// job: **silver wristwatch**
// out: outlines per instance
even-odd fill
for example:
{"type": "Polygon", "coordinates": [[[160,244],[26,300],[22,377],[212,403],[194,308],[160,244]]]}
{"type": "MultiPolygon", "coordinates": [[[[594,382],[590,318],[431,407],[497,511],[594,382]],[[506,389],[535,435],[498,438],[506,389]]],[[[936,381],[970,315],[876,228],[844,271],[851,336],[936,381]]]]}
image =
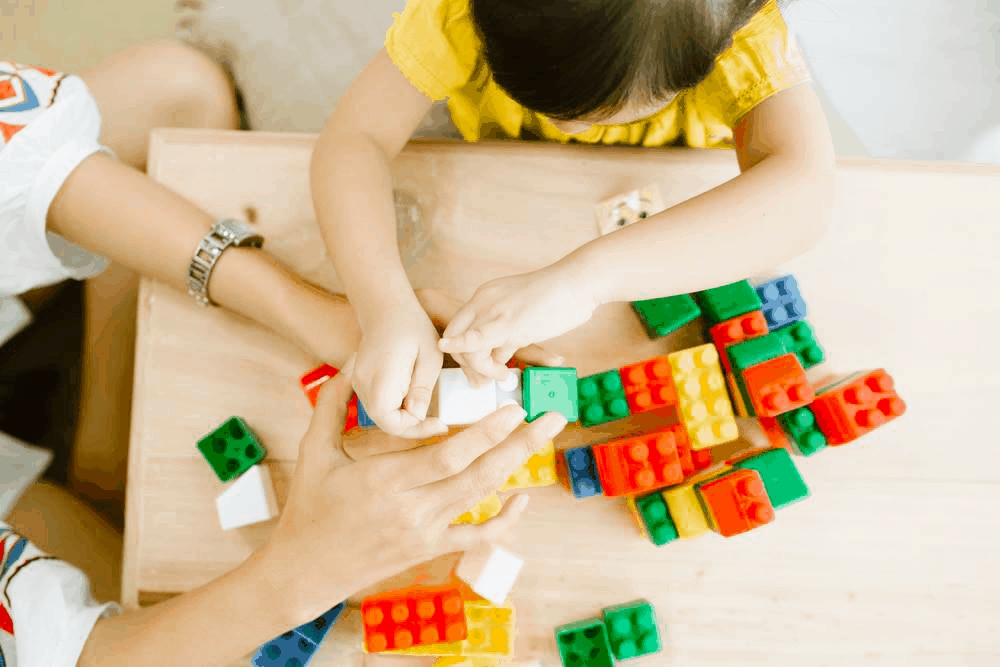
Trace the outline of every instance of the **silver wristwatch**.
{"type": "Polygon", "coordinates": [[[260,248],[265,240],[246,223],[235,219],[223,219],[215,223],[210,231],[203,237],[193,255],[188,272],[188,293],[201,305],[215,305],[208,296],[208,285],[211,274],[221,254],[231,246],[260,248]]]}

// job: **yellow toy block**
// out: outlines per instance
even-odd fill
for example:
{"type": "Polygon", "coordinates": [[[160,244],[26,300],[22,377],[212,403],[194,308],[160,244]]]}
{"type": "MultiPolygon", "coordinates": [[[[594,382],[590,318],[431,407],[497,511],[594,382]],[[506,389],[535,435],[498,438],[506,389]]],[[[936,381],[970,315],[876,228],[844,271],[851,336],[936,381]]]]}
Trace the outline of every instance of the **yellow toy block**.
{"type": "Polygon", "coordinates": [[[635,496],[628,496],[626,499],[626,504],[637,524],[640,536],[647,537],[647,532],[645,522],[641,514],[635,501],[635,496]]]}
{"type": "Polygon", "coordinates": [[[550,442],[534,454],[500,487],[500,492],[515,489],[547,486],[556,483],[557,477],[555,463],[555,452],[553,442],[550,442]]]}
{"type": "MultiPolygon", "coordinates": [[[[500,657],[512,655],[515,632],[515,615],[513,607],[498,607],[484,601],[467,601],[464,606],[468,631],[467,638],[460,642],[445,643],[417,646],[402,650],[385,651],[386,654],[436,656],[456,657],[495,660],[500,657]]],[[[467,664],[461,662],[449,663],[442,664],[467,664]]],[[[474,662],[468,664],[479,665],[474,662]]]]}
{"type": "Polygon", "coordinates": [[[463,514],[453,521],[452,524],[480,524],[496,516],[501,510],[503,506],[502,502],[497,494],[492,494],[482,500],[467,512],[463,514]]]}
{"type": "Polygon", "coordinates": [[[679,535],[681,539],[696,537],[710,530],[709,519],[706,515],[698,498],[693,484],[689,483],[684,485],[666,490],[663,495],[679,535]]]}
{"type": "Polygon", "coordinates": [[[496,658],[472,657],[460,657],[444,657],[440,658],[434,663],[432,667],[500,667],[503,663],[500,659],[496,658]]]}
{"type": "Polygon", "coordinates": [[[692,449],[700,450],[736,439],[739,434],[725,380],[719,361],[717,349],[712,343],[668,354],[674,382],[678,391],[680,415],[688,433],[692,449]]]}

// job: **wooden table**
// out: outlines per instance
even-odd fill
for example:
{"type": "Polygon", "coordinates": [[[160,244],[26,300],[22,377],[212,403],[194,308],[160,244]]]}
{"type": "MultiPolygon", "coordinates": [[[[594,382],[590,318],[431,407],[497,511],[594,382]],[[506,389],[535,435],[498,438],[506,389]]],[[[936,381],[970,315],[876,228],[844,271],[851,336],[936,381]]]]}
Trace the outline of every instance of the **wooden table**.
{"type": "MultiPolygon", "coordinates": [[[[666,625],[666,653],[635,665],[691,665],[1000,665],[1000,570],[997,566],[1000,453],[990,412],[996,408],[1000,371],[994,332],[1000,324],[996,295],[1000,169],[968,166],[846,161],[839,168],[835,228],[819,248],[787,268],[797,273],[821,340],[844,369],[887,366],[909,404],[908,416],[865,440],[800,462],[814,497],[780,512],[775,524],[736,539],[707,536],[657,549],[640,538],[623,503],[601,498],[578,502],[556,486],[540,490],[510,542],[528,561],[513,595],[519,615],[517,655],[558,665],[551,628],[593,614],[602,606],[647,596],[666,625]]],[[[142,286],[128,496],[124,598],[131,605],[188,590],[233,568],[267,537],[269,524],[226,533],[217,526],[213,499],[222,489],[194,448],[196,439],[232,414],[245,416],[266,444],[280,499],[284,497],[297,446],[311,414],[296,382],[309,359],[279,338],[222,311],[199,309],[187,296],[148,282],[142,286]]],[[[415,285],[447,288],[465,298],[485,279],[545,265],[597,234],[592,204],[605,197],[652,182],[659,183],[669,206],[736,175],[735,161],[729,152],[602,148],[532,144],[421,144],[410,145],[394,165],[395,186],[418,200],[434,246],[408,268],[415,285]]],[[[313,138],[308,136],[171,131],[155,133],[150,174],[217,216],[246,216],[252,208],[272,253],[320,286],[340,290],[314,222],[306,175],[313,138]]],[[[691,343],[685,332],[666,341],[648,341],[626,305],[603,307],[589,325],[554,343],[584,375],[691,343]]],[[[336,629],[317,660],[319,665],[414,664],[358,655],[358,614],[354,610],[336,629]]]]}

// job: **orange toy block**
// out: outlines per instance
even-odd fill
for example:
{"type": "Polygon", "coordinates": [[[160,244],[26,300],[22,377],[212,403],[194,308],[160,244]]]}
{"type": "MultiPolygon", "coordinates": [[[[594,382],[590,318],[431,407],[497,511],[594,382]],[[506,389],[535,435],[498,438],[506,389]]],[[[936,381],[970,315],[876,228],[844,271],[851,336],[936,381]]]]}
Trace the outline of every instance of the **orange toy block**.
{"type": "Polygon", "coordinates": [[[781,425],[777,419],[773,417],[759,417],[758,421],[762,431],[767,438],[769,443],[772,447],[788,449],[790,444],[787,436],[781,425]]]}
{"type": "Polygon", "coordinates": [[[743,382],[757,416],[774,417],[800,407],[807,405],[813,400],[815,392],[805,375],[805,370],[795,354],[790,353],[752,366],[742,373],[743,382]]]}
{"type": "Polygon", "coordinates": [[[602,487],[606,496],[618,496],[642,493],[681,483],[685,475],[678,453],[678,443],[687,446],[686,430],[681,423],[661,430],[637,436],[622,438],[593,446],[593,451],[602,487]]]}
{"type": "Polygon", "coordinates": [[[633,415],[643,412],[677,405],[678,395],[673,379],[671,368],[667,357],[663,356],[621,367],[619,371],[630,411],[633,415]]]}
{"type": "Polygon", "coordinates": [[[728,537],[743,533],[773,521],[774,517],[774,510],[759,473],[751,469],[739,469],[696,486],[698,494],[714,529],[722,535],[728,537]]]}
{"type": "Polygon", "coordinates": [[[315,407],[319,392],[323,384],[337,375],[339,370],[328,364],[324,364],[301,376],[300,383],[311,405],[315,407]]]}
{"type": "Polygon", "coordinates": [[[360,610],[362,617],[365,651],[373,653],[445,642],[459,642],[467,637],[467,624],[461,592],[454,586],[414,587],[395,590],[362,599],[360,610]]]}
{"type": "Polygon", "coordinates": [[[762,310],[756,310],[730,319],[713,326],[708,331],[717,349],[723,369],[727,374],[732,372],[725,349],[729,346],[749,339],[767,335],[769,330],[767,321],[762,310]]]}
{"type": "Polygon", "coordinates": [[[896,393],[892,377],[882,368],[872,371],[856,373],[820,388],[815,399],[810,405],[820,429],[827,438],[829,444],[833,446],[847,444],[906,412],[906,404],[896,393]]]}

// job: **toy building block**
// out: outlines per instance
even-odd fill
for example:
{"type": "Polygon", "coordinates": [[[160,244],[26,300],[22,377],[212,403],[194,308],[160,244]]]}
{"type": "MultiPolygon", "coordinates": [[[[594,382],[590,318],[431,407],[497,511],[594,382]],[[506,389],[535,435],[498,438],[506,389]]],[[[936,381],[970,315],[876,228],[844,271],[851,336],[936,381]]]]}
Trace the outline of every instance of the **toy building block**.
{"type": "Polygon", "coordinates": [[[534,454],[500,487],[499,491],[527,488],[548,486],[557,483],[557,478],[554,443],[550,442],[534,454]]]}
{"type": "Polygon", "coordinates": [[[360,399],[357,399],[357,427],[364,429],[374,428],[377,426],[366,411],[360,399]]]}
{"type": "Polygon", "coordinates": [[[630,603],[608,607],[602,610],[603,617],[607,632],[612,653],[617,660],[626,660],[659,652],[663,649],[653,608],[647,600],[638,600],[630,603]]]}
{"type": "Polygon", "coordinates": [[[810,406],[806,406],[782,415],[777,418],[779,424],[799,453],[805,456],[810,456],[826,447],[828,443],[825,435],[818,427],[815,416],[810,406]]]}
{"type": "Polygon", "coordinates": [[[657,491],[649,494],[628,499],[629,505],[639,523],[642,533],[647,536],[654,545],[661,546],[677,539],[679,535],[676,527],[671,517],[662,492],[657,491]]]}
{"type": "Polygon", "coordinates": [[[328,364],[324,364],[301,376],[300,383],[311,405],[315,407],[319,392],[323,384],[337,375],[339,370],[328,364]]]}
{"type": "Polygon", "coordinates": [[[598,203],[595,208],[600,234],[605,235],[662,211],[665,207],[659,187],[653,183],[644,187],[610,197],[598,203]]]}
{"type": "Polygon", "coordinates": [[[734,468],[756,470],[760,476],[768,496],[774,509],[779,509],[809,496],[809,491],[790,454],[784,449],[767,449],[734,463],[734,468]]]}
{"type": "Polygon", "coordinates": [[[344,432],[347,433],[359,427],[359,417],[359,400],[356,394],[352,394],[351,398],[349,399],[346,407],[344,432]]]}
{"type": "Polygon", "coordinates": [[[710,325],[714,325],[755,310],[761,310],[762,303],[759,297],[746,279],[715,288],[699,292],[694,295],[710,325]]]}
{"type": "Polygon", "coordinates": [[[584,498],[602,494],[602,489],[596,466],[593,450],[591,446],[580,447],[567,449],[557,452],[556,461],[557,474],[565,487],[569,489],[576,498],[584,498]]]}
{"type": "Polygon", "coordinates": [[[445,642],[460,642],[467,637],[467,625],[463,601],[457,587],[451,586],[434,587],[413,587],[385,592],[362,600],[360,609],[362,617],[365,652],[374,653],[445,642]]]}
{"type": "Polygon", "coordinates": [[[774,417],[810,403],[813,399],[815,392],[805,375],[805,371],[795,354],[790,353],[752,366],[737,376],[737,383],[742,391],[744,401],[749,401],[748,408],[752,408],[752,414],[756,416],[774,417]]]}
{"type": "Polygon", "coordinates": [[[696,537],[709,530],[709,521],[698,498],[693,484],[690,483],[664,490],[663,495],[671,517],[681,539],[696,537]]]}
{"type": "Polygon", "coordinates": [[[269,470],[266,466],[258,464],[253,466],[237,479],[221,494],[216,499],[216,507],[221,528],[226,531],[236,528],[270,520],[278,515],[278,506],[269,470]]]}
{"type": "Polygon", "coordinates": [[[758,421],[762,431],[771,447],[778,448],[788,449],[791,443],[778,418],[768,417],[759,417],[758,421]]]}
{"type": "Polygon", "coordinates": [[[485,545],[473,551],[468,551],[464,553],[455,570],[455,575],[467,584],[476,594],[498,606],[502,606],[506,601],[515,582],[524,564],[522,559],[506,549],[493,545],[485,545]]]}
{"type": "Polygon", "coordinates": [[[257,650],[252,659],[252,667],[285,667],[289,664],[304,667],[310,663],[318,649],[318,645],[303,636],[293,631],[289,631],[263,645],[257,650]]]}
{"type": "Polygon", "coordinates": [[[294,632],[312,641],[318,645],[323,641],[344,610],[346,604],[342,603],[332,608],[316,619],[294,629],[294,632]]]}
{"type": "Polygon", "coordinates": [[[768,323],[768,327],[772,331],[796,321],[802,320],[806,315],[806,305],[800,294],[796,280],[793,276],[787,275],[755,286],[755,290],[762,303],[761,308],[768,323]]]}
{"type": "Polygon", "coordinates": [[[781,337],[773,333],[768,335],[752,338],[730,346],[726,350],[729,356],[730,372],[738,374],[755,365],[782,356],[791,352],[786,347],[781,337]]]}
{"type": "Polygon", "coordinates": [[[463,607],[463,611],[467,629],[467,635],[463,640],[415,646],[405,649],[388,651],[393,654],[436,656],[459,656],[469,658],[494,658],[512,655],[513,649],[513,642],[515,634],[515,614],[512,607],[495,606],[485,601],[465,601],[463,607]]]}
{"type": "Polygon", "coordinates": [[[521,382],[522,370],[518,368],[513,368],[505,381],[496,381],[496,409],[512,404],[523,406],[523,390],[521,382]]]}
{"type": "Polygon", "coordinates": [[[745,396],[745,390],[739,381],[738,376],[731,374],[726,374],[725,377],[730,396],[735,414],[741,417],[750,417],[751,413],[747,406],[745,396]]]}
{"type": "Polygon", "coordinates": [[[684,425],[678,424],[667,428],[637,436],[626,437],[594,445],[592,449],[603,493],[610,497],[643,493],[682,482],[685,477],[677,451],[677,441],[688,442],[684,425]]]}
{"type": "Polygon", "coordinates": [[[906,403],[896,394],[893,378],[883,369],[853,374],[820,388],[816,398],[810,406],[820,429],[826,436],[829,444],[833,446],[847,444],[906,412],[906,403]]]}
{"type": "Polygon", "coordinates": [[[704,449],[702,450],[692,451],[691,455],[694,472],[702,471],[712,466],[713,462],[713,457],[711,449],[704,449]]]}
{"type": "Polygon", "coordinates": [[[555,635],[561,658],[564,667],[614,667],[614,660],[605,624],[599,619],[595,618],[578,621],[560,626],[555,629],[555,635]]]}
{"type": "Polygon", "coordinates": [[[691,448],[695,451],[733,440],[738,437],[738,430],[723,374],[719,362],[718,353],[712,343],[672,353],[668,357],[678,395],[681,418],[687,430],[691,448]]]}
{"type": "Polygon", "coordinates": [[[728,537],[743,533],[773,521],[774,517],[774,510],[760,475],[755,469],[740,469],[695,486],[714,529],[722,535],[728,537]]]}
{"type": "Polygon", "coordinates": [[[502,502],[497,494],[493,494],[483,499],[467,512],[463,514],[453,521],[452,524],[480,524],[498,515],[502,509],[503,505],[502,502]]]}
{"type": "Polygon", "coordinates": [[[527,367],[523,374],[523,407],[526,412],[526,421],[531,422],[550,410],[563,414],[570,423],[578,421],[577,373],[575,368],[527,367]]]}
{"type": "Polygon", "coordinates": [[[659,356],[638,363],[625,366],[619,369],[630,413],[635,414],[666,407],[676,406],[678,402],[678,394],[674,383],[672,370],[667,356],[659,356]]]}
{"type": "Polygon", "coordinates": [[[651,338],[663,337],[682,327],[700,316],[701,311],[694,299],[688,293],[674,296],[637,301],[631,304],[645,326],[651,338]]]}
{"type": "Polygon", "coordinates": [[[812,326],[807,321],[799,321],[776,330],[772,333],[781,339],[786,349],[795,354],[804,368],[808,369],[822,362],[825,358],[825,353],[818,343],[812,326]]]}
{"type": "Polygon", "coordinates": [[[498,392],[495,380],[489,379],[480,386],[473,386],[467,379],[463,369],[442,369],[435,388],[433,412],[445,425],[452,426],[474,424],[497,409],[498,392]]]}
{"type": "Polygon", "coordinates": [[[768,331],[768,326],[762,311],[756,310],[735,317],[715,325],[709,329],[709,334],[719,353],[721,363],[725,372],[730,373],[732,370],[729,363],[727,348],[731,346],[749,339],[766,335],[768,331]]]}
{"type": "Polygon", "coordinates": [[[602,424],[629,416],[629,406],[619,369],[612,370],[579,379],[577,383],[577,389],[580,419],[581,423],[586,427],[602,424]]]}
{"type": "Polygon", "coordinates": [[[240,475],[264,458],[265,450],[244,420],[239,417],[232,417],[199,441],[197,446],[220,480],[226,482],[240,475]]]}

